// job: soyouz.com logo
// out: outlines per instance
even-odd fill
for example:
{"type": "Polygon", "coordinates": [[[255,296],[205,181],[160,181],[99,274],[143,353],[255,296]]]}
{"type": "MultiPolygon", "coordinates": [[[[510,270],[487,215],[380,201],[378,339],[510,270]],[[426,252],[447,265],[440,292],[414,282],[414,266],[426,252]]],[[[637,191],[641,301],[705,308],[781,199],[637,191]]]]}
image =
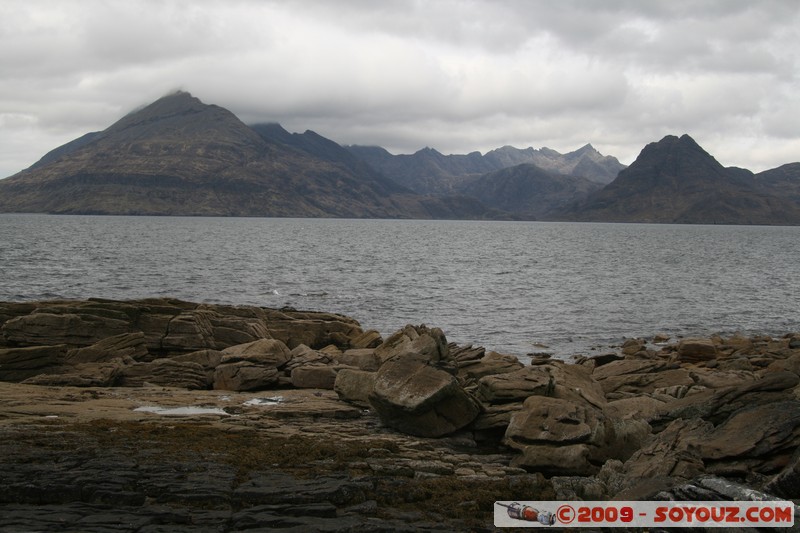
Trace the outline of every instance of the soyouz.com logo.
{"type": "Polygon", "coordinates": [[[664,501],[621,501],[617,502],[601,501],[568,502],[564,501],[535,501],[511,502],[497,501],[494,510],[494,526],[499,527],[548,527],[553,526],[588,527],[793,527],[796,509],[791,501],[750,501],[744,502],[722,501],[702,501],[686,502],[664,501]]]}

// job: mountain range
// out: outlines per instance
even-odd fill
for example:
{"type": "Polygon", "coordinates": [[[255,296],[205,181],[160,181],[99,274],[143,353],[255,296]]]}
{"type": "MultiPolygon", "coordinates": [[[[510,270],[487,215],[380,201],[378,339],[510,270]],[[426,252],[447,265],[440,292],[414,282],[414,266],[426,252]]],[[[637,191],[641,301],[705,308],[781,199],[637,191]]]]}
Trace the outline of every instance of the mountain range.
{"type": "Polygon", "coordinates": [[[562,219],[583,221],[719,224],[800,224],[800,164],[791,164],[757,174],[737,167],[724,167],[687,135],[679,137],[670,135],[645,147],[632,165],[620,172],[613,182],[580,202],[573,204],[559,214],[562,219]]]}
{"type": "Polygon", "coordinates": [[[589,144],[565,155],[550,149],[519,149],[507,146],[483,154],[445,155],[429,147],[410,155],[393,155],[379,146],[343,146],[313,132],[291,133],[276,123],[246,125],[226,109],[205,103],[185,92],[176,92],[129,114],[104,130],[87,134],[49,152],[28,169],[0,181],[0,212],[29,212],[95,214],[487,219],[529,219],[632,222],[765,224],[800,224],[800,162],[756,174],[744,169],[722,166],[687,135],[668,137],[646,146],[633,164],[626,168],[614,157],[602,155],[589,144]]]}
{"type": "Polygon", "coordinates": [[[187,93],[179,91],[130,114],[103,131],[91,133],[54,150],[26,170],[0,181],[0,212],[36,212],[86,214],[264,216],[411,218],[493,218],[501,216],[470,197],[439,197],[419,195],[380,174],[335,143],[310,132],[295,136],[274,125],[247,126],[230,112],[218,106],[204,104],[187,93]]]}
{"type": "Polygon", "coordinates": [[[482,176],[503,169],[525,164],[531,164],[549,173],[582,177],[602,185],[610,183],[625,166],[612,156],[604,156],[588,144],[573,152],[563,154],[548,148],[536,149],[532,148],[522,149],[506,146],[488,152],[484,155],[474,152],[464,155],[445,155],[432,148],[425,148],[413,154],[393,155],[381,147],[347,146],[350,151],[393,180],[418,192],[426,194],[449,194],[463,192],[482,176]]]}

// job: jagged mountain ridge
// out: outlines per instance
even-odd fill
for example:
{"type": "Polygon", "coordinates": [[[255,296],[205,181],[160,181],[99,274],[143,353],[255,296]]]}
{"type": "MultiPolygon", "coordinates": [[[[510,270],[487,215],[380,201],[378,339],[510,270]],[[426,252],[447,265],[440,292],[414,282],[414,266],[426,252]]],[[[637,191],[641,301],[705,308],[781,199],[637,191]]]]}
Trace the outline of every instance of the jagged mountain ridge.
{"type": "Polygon", "coordinates": [[[542,169],[557,174],[582,177],[603,184],[610,183],[625,166],[612,156],[604,156],[588,144],[577,150],[563,155],[549,148],[536,149],[532,148],[521,149],[506,146],[490,151],[483,155],[479,152],[445,155],[432,148],[426,147],[412,154],[393,155],[382,147],[351,145],[346,148],[393,180],[423,194],[449,194],[465,192],[478,177],[488,173],[523,164],[533,164],[542,169]]]}
{"type": "Polygon", "coordinates": [[[293,145],[244,124],[227,109],[203,103],[186,92],[177,92],[127,115],[102,132],[91,133],[53,150],[29,168],[0,182],[0,212],[28,212],[106,214],[416,218],[502,218],[502,214],[487,209],[473,198],[426,198],[397,184],[351,156],[348,151],[310,131],[304,135],[304,146],[293,145]]]}
{"type": "Polygon", "coordinates": [[[505,168],[522,164],[533,164],[542,169],[560,174],[580,177],[604,185],[611,182],[625,166],[612,156],[604,156],[589,143],[574,151],[564,154],[545,147],[538,150],[533,148],[519,149],[509,146],[505,146],[486,153],[484,157],[500,168],[505,168]]]}
{"type": "Polygon", "coordinates": [[[734,167],[724,167],[688,135],[678,136],[668,135],[661,140],[647,145],[634,162],[611,183],[585,200],[567,208],[556,215],[557,219],[583,221],[722,224],[800,224],[800,202],[782,195],[776,183],[792,189],[794,167],[783,172],[761,173],[760,178],[747,170],[734,167]]]}
{"type": "Polygon", "coordinates": [[[178,92],[124,116],[104,131],[89,133],[49,152],[28,169],[0,181],[0,212],[258,216],[413,218],[542,218],[564,220],[639,222],[763,224],[800,224],[800,163],[792,163],[754,175],[750,170],[723,167],[687,135],[671,136],[646,146],[635,163],[599,192],[593,183],[527,163],[496,170],[490,168],[540,156],[559,162],[557,168],[579,169],[616,161],[600,154],[589,145],[564,156],[546,148],[539,150],[504,147],[482,155],[476,152],[460,156],[445,156],[430,147],[403,158],[376,147],[344,147],[311,131],[291,134],[276,124],[245,125],[228,110],[201,102],[187,93],[178,92]],[[430,182],[429,187],[454,192],[452,196],[420,195],[379,170],[394,165],[396,170],[430,182]]]}

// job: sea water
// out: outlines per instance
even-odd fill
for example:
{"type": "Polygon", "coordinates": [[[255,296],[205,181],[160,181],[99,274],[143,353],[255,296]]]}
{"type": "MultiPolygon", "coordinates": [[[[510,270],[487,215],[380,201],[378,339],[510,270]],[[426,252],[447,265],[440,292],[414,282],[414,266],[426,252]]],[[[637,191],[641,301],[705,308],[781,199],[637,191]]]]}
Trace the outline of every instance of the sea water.
{"type": "Polygon", "coordinates": [[[674,337],[734,332],[776,334],[800,330],[800,227],[384,220],[0,215],[0,301],[95,297],[121,299],[167,296],[201,302],[283,307],[341,313],[357,319],[365,329],[376,329],[386,336],[407,323],[441,327],[450,341],[478,345],[517,356],[544,351],[565,357],[577,353],[591,354],[623,339],[665,333],[674,337]]]}

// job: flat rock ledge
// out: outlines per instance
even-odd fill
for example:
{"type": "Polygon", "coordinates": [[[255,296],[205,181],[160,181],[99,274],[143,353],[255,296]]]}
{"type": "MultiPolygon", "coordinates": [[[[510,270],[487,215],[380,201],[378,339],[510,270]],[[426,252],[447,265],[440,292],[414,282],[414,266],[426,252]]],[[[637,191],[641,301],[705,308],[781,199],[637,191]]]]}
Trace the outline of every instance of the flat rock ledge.
{"type": "Polygon", "coordinates": [[[664,335],[634,340],[594,357],[576,356],[570,363],[537,355],[530,365],[484,348],[451,344],[440,329],[409,325],[385,339],[346,316],[324,313],[200,304],[168,299],[117,301],[95,300],[0,303],[0,531],[170,532],[175,531],[492,531],[494,500],[747,500],[767,497],[800,501],[800,334],[671,339],[664,335]]]}

